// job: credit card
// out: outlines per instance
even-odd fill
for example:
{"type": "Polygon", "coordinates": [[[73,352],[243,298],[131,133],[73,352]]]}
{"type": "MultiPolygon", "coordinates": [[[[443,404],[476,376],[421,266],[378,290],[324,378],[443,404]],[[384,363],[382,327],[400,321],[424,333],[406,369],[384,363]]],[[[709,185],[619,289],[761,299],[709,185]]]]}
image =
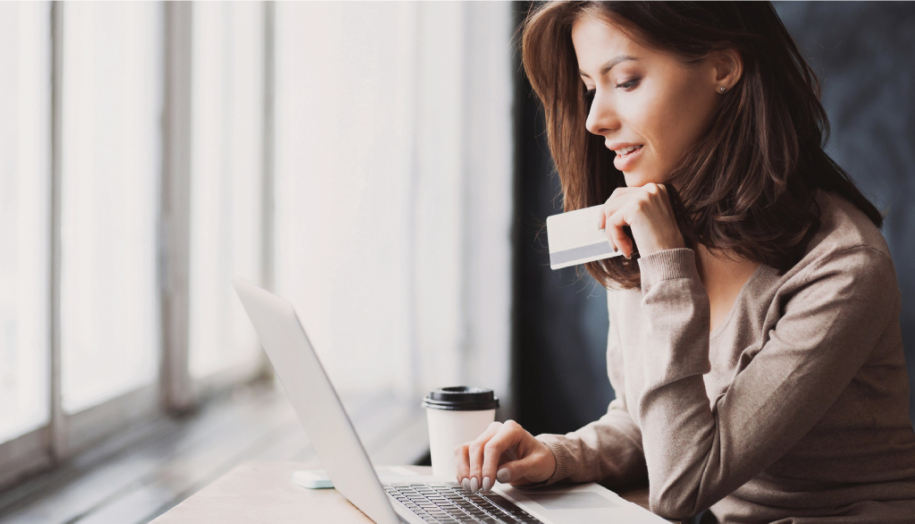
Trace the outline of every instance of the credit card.
{"type": "Polygon", "coordinates": [[[550,260],[550,266],[554,270],[622,255],[622,251],[615,251],[608,240],[603,229],[598,229],[598,222],[602,206],[599,205],[547,217],[547,229],[550,260]]]}

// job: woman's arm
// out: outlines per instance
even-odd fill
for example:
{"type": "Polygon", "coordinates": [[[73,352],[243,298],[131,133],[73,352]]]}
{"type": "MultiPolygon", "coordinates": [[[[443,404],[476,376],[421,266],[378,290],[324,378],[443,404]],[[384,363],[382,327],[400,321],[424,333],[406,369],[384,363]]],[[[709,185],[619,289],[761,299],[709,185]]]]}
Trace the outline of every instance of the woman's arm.
{"type": "Polygon", "coordinates": [[[644,480],[647,475],[640,431],[625,408],[625,404],[620,397],[610,403],[607,413],[598,420],[566,435],[540,434],[535,437],[548,446],[556,459],[556,471],[543,485],[547,485],[563,480],[579,482],[601,481],[607,484],[620,486],[644,480]]]}
{"type": "Polygon", "coordinates": [[[575,482],[602,481],[610,485],[622,486],[647,479],[641,432],[630,414],[625,396],[625,379],[619,366],[621,350],[619,343],[617,304],[619,291],[608,291],[607,303],[610,322],[607,339],[608,376],[617,398],[610,403],[606,415],[574,432],[565,435],[543,434],[535,437],[550,448],[556,460],[556,470],[545,484],[549,484],[562,480],[575,482]]]}
{"type": "MultiPolygon", "coordinates": [[[[567,479],[577,482],[603,480],[619,486],[646,479],[647,475],[641,443],[641,433],[629,413],[625,402],[623,378],[620,374],[610,372],[610,381],[617,394],[617,399],[611,402],[605,415],[577,431],[565,435],[545,434],[534,437],[515,422],[494,423],[478,439],[455,448],[457,480],[477,478],[476,486],[488,489],[487,479],[524,486],[543,486],[567,479]]],[[[619,355],[619,337],[616,328],[614,293],[607,294],[610,323],[608,334],[608,361],[619,355]]],[[[473,489],[474,483],[468,479],[468,489],[473,489]]]]}
{"type": "Polygon", "coordinates": [[[895,273],[889,256],[870,247],[860,246],[834,252],[800,273],[801,285],[782,305],[782,315],[759,352],[736,377],[724,395],[711,408],[702,376],[709,371],[709,300],[697,272],[693,250],[683,248],[658,251],[639,260],[642,278],[642,308],[648,324],[644,354],[645,387],[637,408],[650,483],[650,505],[657,514],[673,518],[689,517],[707,508],[774,463],[800,440],[828,410],[862,367],[899,308],[895,273]]]}

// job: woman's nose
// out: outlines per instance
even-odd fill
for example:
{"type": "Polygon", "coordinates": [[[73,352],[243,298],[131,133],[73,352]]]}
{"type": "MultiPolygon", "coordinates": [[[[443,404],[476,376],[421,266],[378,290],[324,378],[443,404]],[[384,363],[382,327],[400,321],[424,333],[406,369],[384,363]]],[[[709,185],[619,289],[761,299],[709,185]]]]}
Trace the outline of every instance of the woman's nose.
{"type": "Polygon", "coordinates": [[[610,106],[606,99],[599,94],[595,94],[586,121],[586,128],[590,133],[603,136],[608,132],[616,129],[619,125],[616,113],[610,106]]]}

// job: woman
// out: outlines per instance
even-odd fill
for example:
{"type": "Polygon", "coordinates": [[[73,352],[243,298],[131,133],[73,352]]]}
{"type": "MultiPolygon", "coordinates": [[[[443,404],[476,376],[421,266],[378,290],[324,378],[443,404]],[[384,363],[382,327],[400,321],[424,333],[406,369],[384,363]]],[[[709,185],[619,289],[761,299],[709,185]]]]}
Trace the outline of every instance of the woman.
{"type": "Polygon", "coordinates": [[[667,518],[688,518],[709,508],[721,522],[915,522],[915,435],[908,417],[908,387],[899,325],[900,297],[891,256],[879,231],[883,217],[823,150],[829,130],[816,79],[769,3],[559,3],[549,3],[529,15],[523,27],[523,65],[544,106],[551,149],[562,184],[566,211],[604,204],[599,226],[626,256],[587,264],[589,274],[609,288],[608,372],[616,397],[605,416],[569,435],[531,435],[514,422],[495,423],[478,439],[455,449],[459,480],[471,491],[488,490],[496,479],[516,485],[600,481],[612,486],[648,480],[650,509],[667,518]]]}

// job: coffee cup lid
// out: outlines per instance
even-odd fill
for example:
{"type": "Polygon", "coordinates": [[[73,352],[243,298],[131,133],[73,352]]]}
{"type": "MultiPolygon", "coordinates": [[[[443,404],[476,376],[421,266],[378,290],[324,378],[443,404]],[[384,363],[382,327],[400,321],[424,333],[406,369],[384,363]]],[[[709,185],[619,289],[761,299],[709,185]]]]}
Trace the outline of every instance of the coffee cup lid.
{"type": "Polygon", "coordinates": [[[446,410],[465,411],[478,411],[498,408],[499,402],[491,389],[463,386],[441,388],[430,392],[428,396],[424,398],[422,405],[427,408],[446,410]]]}

